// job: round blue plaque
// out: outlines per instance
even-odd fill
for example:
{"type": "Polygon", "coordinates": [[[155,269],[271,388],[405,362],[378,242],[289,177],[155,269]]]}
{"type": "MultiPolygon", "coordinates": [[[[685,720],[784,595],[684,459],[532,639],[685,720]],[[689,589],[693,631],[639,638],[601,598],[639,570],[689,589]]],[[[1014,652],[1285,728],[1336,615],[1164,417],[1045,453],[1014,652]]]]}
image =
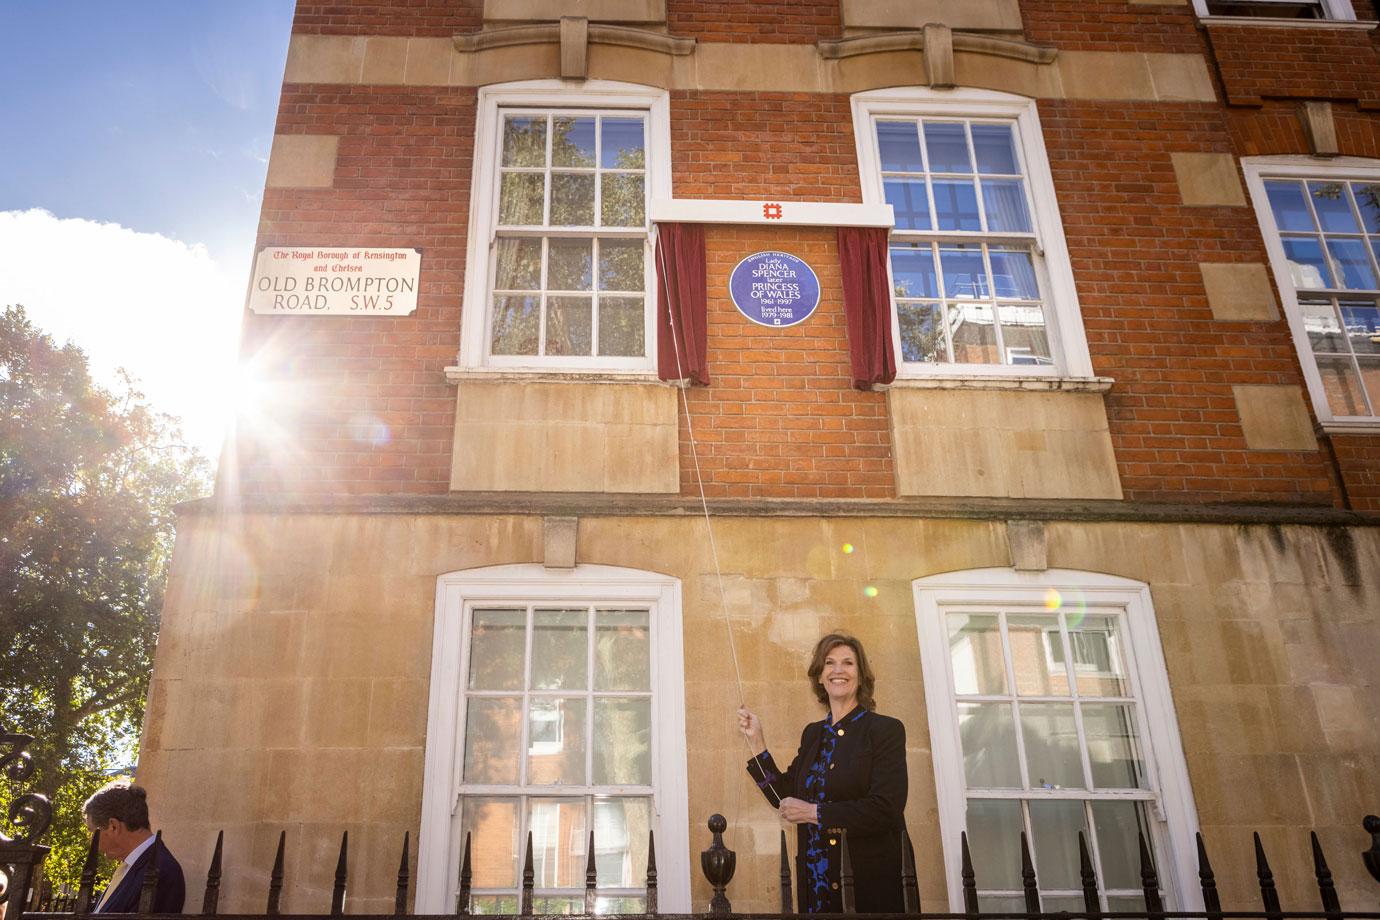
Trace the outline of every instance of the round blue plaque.
{"type": "Polygon", "coordinates": [[[801,259],[788,253],[776,251],[762,251],[748,256],[737,264],[730,275],[729,290],[734,304],[740,313],[756,324],[771,327],[787,327],[801,323],[813,313],[820,301],[820,283],[813,269],[801,259]]]}

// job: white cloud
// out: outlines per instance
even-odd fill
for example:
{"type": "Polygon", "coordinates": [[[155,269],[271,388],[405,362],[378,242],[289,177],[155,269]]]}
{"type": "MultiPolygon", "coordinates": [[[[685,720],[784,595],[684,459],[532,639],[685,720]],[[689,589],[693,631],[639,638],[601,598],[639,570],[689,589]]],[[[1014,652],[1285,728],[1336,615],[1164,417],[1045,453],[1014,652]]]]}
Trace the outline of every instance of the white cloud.
{"type": "Polygon", "coordinates": [[[214,460],[233,396],[238,332],[249,265],[226,269],[214,262],[204,244],[191,245],[160,235],[80,218],[60,219],[45,210],[0,212],[0,305],[23,304],[33,322],[60,342],[71,340],[89,354],[95,378],[109,384],[121,367],[138,379],[151,404],[182,419],[186,436],[214,460]]]}

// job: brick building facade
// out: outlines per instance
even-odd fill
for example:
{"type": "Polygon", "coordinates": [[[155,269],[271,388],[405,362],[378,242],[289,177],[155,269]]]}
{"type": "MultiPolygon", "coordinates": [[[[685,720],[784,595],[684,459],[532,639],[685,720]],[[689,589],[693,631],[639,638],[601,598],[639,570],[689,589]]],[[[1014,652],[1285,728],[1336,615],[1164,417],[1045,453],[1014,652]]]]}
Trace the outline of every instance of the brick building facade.
{"type": "MultiPolygon", "coordinates": [[[[702,909],[708,894],[689,872],[709,812],[728,815],[740,864],[735,907],[768,909],[774,897],[777,822],[740,770],[746,753],[733,727],[737,672],[779,755],[817,710],[800,675],[815,638],[834,627],[858,634],[875,660],[880,708],[907,723],[911,795],[906,813],[927,899],[957,899],[956,839],[1030,832],[1050,910],[1078,893],[1059,881],[1071,831],[1088,830],[1112,909],[1134,903],[1125,848],[1138,828],[1151,839],[1171,904],[1194,907],[1193,832],[1235,855],[1255,829],[1272,849],[1302,853],[1307,827],[1349,852],[1380,772],[1380,290],[1380,39],[1367,0],[909,0],[585,0],[299,0],[259,230],[260,249],[419,250],[416,310],[405,315],[245,312],[242,357],[265,393],[223,456],[216,498],[183,509],[140,764],[168,839],[196,878],[194,843],[225,827],[228,884],[265,877],[279,828],[304,838],[288,897],[304,906],[332,884],[322,854],[348,827],[364,862],[362,910],[391,905],[388,858],[405,830],[418,839],[418,912],[449,910],[464,832],[483,838],[479,906],[504,910],[517,883],[510,851],[531,830],[538,845],[538,885],[555,911],[583,885],[584,834],[593,829],[607,909],[636,904],[644,830],[656,828],[664,910],[702,909]],[[728,294],[735,265],[764,251],[804,260],[819,280],[820,303],[806,321],[779,328],[750,321],[728,294]],[[876,243],[871,300],[855,294],[842,248],[855,227],[876,243]],[[701,271],[667,262],[671,226],[702,232],[701,271]],[[697,342],[708,385],[677,385],[691,374],[697,342]]],[[[1229,860],[1218,869],[1226,900],[1247,898],[1254,867],[1229,860]]],[[[991,905],[1019,896],[1019,879],[997,870],[978,882],[991,905]]],[[[1344,903],[1368,896],[1350,864],[1335,868],[1344,903]]],[[[1308,879],[1285,870],[1280,887],[1300,899],[1308,879]]]]}

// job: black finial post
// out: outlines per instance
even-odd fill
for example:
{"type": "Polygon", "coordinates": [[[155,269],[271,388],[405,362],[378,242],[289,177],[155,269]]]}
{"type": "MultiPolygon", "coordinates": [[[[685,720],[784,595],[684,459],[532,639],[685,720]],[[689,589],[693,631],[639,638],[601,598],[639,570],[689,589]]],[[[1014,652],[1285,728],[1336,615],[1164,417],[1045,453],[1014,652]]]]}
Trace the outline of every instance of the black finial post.
{"type": "Polygon", "coordinates": [[[161,830],[156,833],[141,889],[139,901],[139,913],[152,913],[156,890],[160,875],[159,862],[162,847],[161,830]]]}
{"type": "Polygon", "coordinates": [[[281,895],[283,886],[284,874],[285,830],[280,832],[275,858],[270,877],[269,891],[266,912],[267,916],[278,916],[280,912],[281,895]]]}
{"type": "Polygon", "coordinates": [[[783,915],[793,914],[792,891],[792,874],[790,866],[786,835],[783,829],[780,833],[780,883],[781,911],[783,915]]]}
{"type": "Polygon", "coordinates": [[[534,886],[533,833],[529,830],[526,840],[525,852],[523,865],[520,910],[521,916],[531,916],[533,912],[534,886]]]}
{"type": "Polygon", "coordinates": [[[1270,867],[1258,832],[1253,834],[1257,873],[1261,893],[1262,903],[1266,916],[1272,920],[1282,920],[1282,910],[1279,897],[1270,867]]]}
{"type": "Polygon", "coordinates": [[[410,877],[410,832],[406,830],[399,867],[395,897],[394,916],[402,916],[406,914],[410,877]]]}
{"type": "Polygon", "coordinates": [[[218,835],[207,877],[205,893],[204,892],[202,914],[206,916],[215,916],[218,910],[219,891],[222,879],[223,829],[218,835]]]}
{"type": "Polygon", "coordinates": [[[335,875],[331,902],[330,915],[336,917],[343,916],[347,884],[348,836],[348,831],[343,831],[335,875]]]}
{"type": "Polygon", "coordinates": [[[727,822],[722,815],[714,814],[708,819],[708,828],[713,835],[710,847],[701,853],[701,867],[703,873],[712,886],[714,893],[710,903],[710,915],[721,916],[731,913],[731,904],[725,892],[736,870],[736,853],[725,846],[721,836],[727,827],[727,822]]]}
{"type": "Polygon", "coordinates": [[[645,911],[648,916],[655,916],[659,913],[657,883],[657,876],[654,835],[654,831],[649,828],[646,882],[646,902],[645,911]]]}
{"type": "Polygon", "coordinates": [[[459,880],[459,888],[457,896],[456,914],[460,916],[470,915],[471,888],[472,884],[471,851],[471,832],[467,831],[461,865],[459,880]]]}
{"type": "Polygon", "coordinates": [[[1040,913],[1040,903],[1036,876],[1028,845],[1028,839],[1026,834],[1023,830],[1020,835],[1021,855],[1021,871],[1025,908],[1028,913],[1040,913]]]}
{"type": "Polygon", "coordinates": [[[961,840],[961,869],[964,909],[965,913],[976,916],[979,911],[975,877],[966,831],[962,831],[960,836],[961,840]]]}
{"type": "Polygon", "coordinates": [[[921,914],[921,900],[918,885],[914,848],[907,829],[902,827],[902,877],[903,909],[906,914],[921,914]]]}
{"type": "Polygon", "coordinates": [[[1080,874],[1085,910],[1089,916],[1090,920],[1097,920],[1100,914],[1101,907],[1097,879],[1084,834],[1080,829],[1078,836],[1080,859],[1080,874]]]}
{"type": "Polygon", "coordinates": [[[98,828],[93,834],[92,838],[80,877],[79,888],[74,912],[78,914],[90,913],[94,906],[93,899],[93,892],[99,857],[98,843],[100,836],[100,832],[98,828]]]}
{"type": "Polygon", "coordinates": [[[1323,910],[1328,916],[1329,920],[1341,920],[1341,907],[1334,882],[1319,842],[1316,832],[1310,831],[1310,840],[1315,873],[1318,885],[1323,910]]]}
{"type": "Polygon", "coordinates": [[[1369,848],[1362,852],[1362,860],[1367,870],[1376,881],[1380,883],[1380,816],[1374,815],[1367,815],[1363,820],[1363,828],[1365,832],[1371,835],[1371,844],[1369,848]]]}
{"type": "Polygon", "coordinates": [[[848,914],[856,913],[854,877],[848,843],[846,829],[836,828],[832,832],[838,834],[840,849],[840,888],[842,912],[848,914]]]}
{"type": "Polygon", "coordinates": [[[1196,838],[1200,881],[1207,920],[1221,920],[1221,903],[1215,880],[1215,876],[1207,854],[1202,834],[1198,831],[1196,838]]]}
{"type": "Polygon", "coordinates": [[[1143,833],[1138,832],[1138,841],[1141,869],[1142,888],[1147,912],[1151,914],[1162,913],[1163,907],[1158,878],[1152,855],[1150,849],[1143,833]]]}
{"type": "Polygon", "coordinates": [[[588,836],[588,842],[585,878],[584,912],[587,916],[593,916],[595,912],[597,879],[597,868],[595,855],[594,833],[592,829],[588,836]]]}

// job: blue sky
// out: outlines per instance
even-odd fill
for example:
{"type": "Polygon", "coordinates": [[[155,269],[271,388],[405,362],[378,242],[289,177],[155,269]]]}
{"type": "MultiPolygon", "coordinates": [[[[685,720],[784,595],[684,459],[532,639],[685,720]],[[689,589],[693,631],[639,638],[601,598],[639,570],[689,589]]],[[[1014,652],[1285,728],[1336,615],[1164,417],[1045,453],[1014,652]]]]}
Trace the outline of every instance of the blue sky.
{"type": "Polygon", "coordinates": [[[292,0],[0,0],[0,134],[0,304],[24,303],[37,324],[86,348],[100,376],[122,365],[144,381],[150,400],[184,417],[197,442],[214,454],[217,428],[207,416],[207,393],[192,400],[187,387],[220,385],[233,373],[233,343],[252,250],[292,15],[292,0]]]}

